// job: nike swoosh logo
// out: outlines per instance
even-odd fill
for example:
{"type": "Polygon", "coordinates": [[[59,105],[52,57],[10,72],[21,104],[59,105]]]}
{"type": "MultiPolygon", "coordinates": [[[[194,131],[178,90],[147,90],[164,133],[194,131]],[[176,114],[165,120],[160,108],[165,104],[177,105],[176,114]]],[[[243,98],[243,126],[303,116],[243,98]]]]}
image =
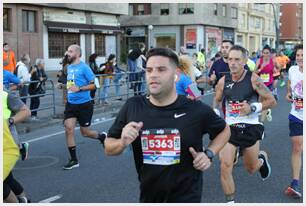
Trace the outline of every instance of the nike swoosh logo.
{"type": "Polygon", "coordinates": [[[175,113],[174,116],[174,118],[178,118],[183,116],[187,114],[186,113],[178,114],[175,113]]]}

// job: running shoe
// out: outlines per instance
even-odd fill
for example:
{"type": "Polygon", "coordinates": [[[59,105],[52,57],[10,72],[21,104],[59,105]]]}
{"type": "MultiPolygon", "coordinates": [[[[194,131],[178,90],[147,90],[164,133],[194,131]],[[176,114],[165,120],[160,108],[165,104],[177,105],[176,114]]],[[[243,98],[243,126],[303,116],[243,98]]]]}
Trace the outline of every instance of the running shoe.
{"type": "Polygon", "coordinates": [[[17,198],[20,204],[21,203],[31,203],[31,202],[27,197],[23,196],[24,197],[17,197],[17,198]]]}
{"type": "Polygon", "coordinates": [[[22,161],[26,160],[28,158],[29,144],[28,142],[24,142],[20,144],[20,152],[22,161]]]}
{"type": "Polygon", "coordinates": [[[288,196],[295,198],[301,198],[302,196],[302,195],[299,190],[296,186],[291,186],[293,185],[289,186],[288,187],[285,191],[285,194],[288,196]]]}
{"type": "Polygon", "coordinates": [[[272,120],[272,114],[271,109],[268,109],[267,112],[266,116],[267,120],[267,121],[271,122],[272,120]]]}
{"type": "Polygon", "coordinates": [[[62,168],[65,170],[71,170],[71,169],[79,167],[79,164],[77,160],[69,160],[69,162],[62,168]]]}
{"type": "Polygon", "coordinates": [[[261,176],[263,181],[267,179],[271,174],[271,167],[268,161],[268,158],[266,152],[262,151],[260,151],[258,157],[258,158],[263,160],[263,163],[259,170],[261,176]]]}

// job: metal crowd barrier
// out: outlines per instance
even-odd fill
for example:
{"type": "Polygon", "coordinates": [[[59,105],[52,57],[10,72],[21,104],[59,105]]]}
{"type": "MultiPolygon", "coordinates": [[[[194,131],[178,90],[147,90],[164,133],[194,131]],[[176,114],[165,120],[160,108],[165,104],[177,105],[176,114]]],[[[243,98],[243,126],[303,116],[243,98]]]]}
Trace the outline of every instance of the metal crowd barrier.
{"type": "MultiPolygon", "coordinates": [[[[40,105],[37,109],[33,109],[30,111],[38,111],[42,110],[53,109],[53,115],[57,114],[56,113],[55,98],[55,88],[54,84],[52,80],[46,80],[45,83],[46,84],[45,87],[46,90],[44,94],[29,95],[29,94],[26,96],[20,97],[20,99],[31,99],[33,97],[38,97],[42,98],[46,96],[52,96],[52,101],[50,106],[41,107],[40,105]],[[47,85],[47,82],[50,82],[51,87],[47,85]]],[[[37,83],[41,82],[36,80],[37,81],[33,81],[25,82],[23,84],[37,83]]]]}
{"type": "MultiPolygon", "coordinates": [[[[101,100],[101,93],[104,88],[104,84],[101,79],[103,79],[106,77],[111,77],[111,80],[109,86],[107,86],[109,90],[107,98],[105,98],[106,101],[112,98],[117,98],[115,99],[126,97],[126,100],[127,99],[133,95],[134,95],[134,91],[131,87],[136,85],[134,84],[141,84],[141,86],[139,86],[143,89],[140,91],[142,94],[146,93],[146,85],[145,76],[144,72],[143,75],[140,79],[131,81],[130,77],[133,75],[140,75],[139,72],[121,72],[123,73],[107,74],[99,74],[95,76],[99,79],[100,87],[100,88],[96,90],[96,94],[94,100],[102,101],[101,100]],[[118,97],[115,93],[115,90],[111,90],[110,88],[115,88],[117,86],[121,87],[120,88],[120,93],[121,93],[118,97]],[[118,74],[121,75],[119,82],[114,82],[114,79],[118,74]]],[[[201,83],[201,88],[205,89],[204,90],[204,93],[212,87],[206,83],[201,83]]],[[[208,75],[208,70],[206,70],[202,72],[202,76],[207,77],[208,75]]]]}

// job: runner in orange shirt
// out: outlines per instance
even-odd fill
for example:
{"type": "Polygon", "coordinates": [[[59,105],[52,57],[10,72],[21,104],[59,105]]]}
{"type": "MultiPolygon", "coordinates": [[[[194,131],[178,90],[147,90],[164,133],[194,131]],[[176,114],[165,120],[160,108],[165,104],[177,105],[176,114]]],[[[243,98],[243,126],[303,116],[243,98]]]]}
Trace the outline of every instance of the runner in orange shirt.
{"type": "Polygon", "coordinates": [[[275,49],[271,49],[271,57],[274,65],[273,74],[274,81],[273,82],[273,89],[272,93],[276,100],[278,100],[278,94],[277,90],[278,84],[278,80],[280,79],[281,73],[281,65],[278,63],[277,58],[278,57],[277,53],[275,49]]]}
{"type": "Polygon", "coordinates": [[[290,60],[286,55],[285,56],[282,50],[281,52],[280,50],[279,55],[277,58],[277,62],[280,64],[281,68],[281,73],[280,80],[281,78],[280,85],[281,87],[285,86],[284,76],[284,72],[286,69],[287,64],[291,61],[290,60]]]}
{"type": "Polygon", "coordinates": [[[3,69],[11,72],[12,73],[13,73],[16,67],[16,61],[14,52],[11,50],[8,44],[9,43],[4,43],[3,46],[3,69]]]}

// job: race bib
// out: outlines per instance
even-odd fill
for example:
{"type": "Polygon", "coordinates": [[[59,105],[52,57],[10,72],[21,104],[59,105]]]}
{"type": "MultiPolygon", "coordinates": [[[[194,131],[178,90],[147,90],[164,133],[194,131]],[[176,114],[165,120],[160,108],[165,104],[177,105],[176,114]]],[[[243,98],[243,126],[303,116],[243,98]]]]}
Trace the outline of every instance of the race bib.
{"type": "Polygon", "coordinates": [[[181,139],[180,134],[178,129],[151,129],[142,131],[141,140],[142,149],[143,155],[143,164],[166,165],[180,164],[181,145],[181,139]]]}
{"type": "Polygon", "coordinates": [[[265,83],[269,82],[270,78],[270,74],[268,73],[262,73],[264,74],[260,74],[260,77],[264,83],[265,83]]]}
{"type": "Polygon", "coordinates": [[[230,102],[228,105],[228,112],[230,117],[238,117],[240,114],[240,110],[241,106],[239,101],[235,102],[230,102]]]}
{"type": "Polygon", "coordinates": [[[294,101],[295,110],[299,110],[303,109],[303,98],[295,98],[294,101]]]}
{"type": "Polygon", "coordinates": [[[72,80],[67,80],[66,86],[68,91],[68,93],[74,93],[69,89],[74,85],[75,85],[74,81],[72,80]]]}

